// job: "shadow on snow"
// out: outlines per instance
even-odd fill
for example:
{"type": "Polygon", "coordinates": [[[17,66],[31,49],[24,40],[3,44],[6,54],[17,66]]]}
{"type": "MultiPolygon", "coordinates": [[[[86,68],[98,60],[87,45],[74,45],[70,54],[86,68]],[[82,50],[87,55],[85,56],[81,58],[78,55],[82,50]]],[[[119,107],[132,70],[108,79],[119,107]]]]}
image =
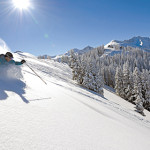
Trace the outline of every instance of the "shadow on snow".
{"type": "Polygon", "coordinates": [[[22,102],[29,103],[29,101],[22,95],[25,94],[24,87],[25,89],[26,85],[23,81],[16,79],[6,80],[8,81],[4,80],[1,80],[0,78],[0,100],[6,100],[8,97],[7,93],[6,92],[6,91],[10,91],[15,93],[20,96],[20,98],[24,101],[22,102]]]}

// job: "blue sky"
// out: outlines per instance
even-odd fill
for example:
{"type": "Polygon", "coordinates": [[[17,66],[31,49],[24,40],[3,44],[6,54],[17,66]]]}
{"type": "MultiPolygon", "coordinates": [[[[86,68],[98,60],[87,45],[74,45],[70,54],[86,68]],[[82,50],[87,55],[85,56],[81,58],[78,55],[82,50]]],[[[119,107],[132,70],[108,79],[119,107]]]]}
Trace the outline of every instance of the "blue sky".
{"type": "Polygon", "coordinates": [[[150,8],[150,0],[30,0],[32,6],[27,10],[23,10],[22,12],[18,9],[13,8],[12,0],[0,0],[0,36],[7,44],[12,51],[22,50],[21,51],[32,53],[37,56],[42,54],[55,55],[61,54],[73,48],[83,49],[85,47],[89,45],[95,47],[106,44],[112,40],[123,40],[131,38],[134,36],[143,36],[150,37],[150,8]]]}

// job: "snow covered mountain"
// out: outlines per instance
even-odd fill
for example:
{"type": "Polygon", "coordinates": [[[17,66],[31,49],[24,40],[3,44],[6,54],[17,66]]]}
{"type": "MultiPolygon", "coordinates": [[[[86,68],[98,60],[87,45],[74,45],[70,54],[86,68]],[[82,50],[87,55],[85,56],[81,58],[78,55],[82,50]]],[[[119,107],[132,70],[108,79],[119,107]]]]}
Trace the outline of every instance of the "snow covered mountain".
{"type": "Polygon", "coordinates": [[[104,92],[104,97],[96,93],[79,86],[72,79],[71,70],[67,65],[49,60],[40,60],[31,54],[18,52],[13,54],[16,61],[25,58],[28,63],[21,66],[14,66],[6,71],[4,75],[0,73],[0,114],[1,118],[0,125],[0,146],[2,150],[18,150],[22,149],[27,150],[98,150],[134,150],[132,149],[141,150],[149,150],[150,144],[149,145],[150,133],[150,113],[145,110],[146,118],[134,111],[134,106],[116,95],[110,87],[105,87],[104,92]],[[46,84],[38,77],[35,74],[28,66],[29,66],[48,84],[46,84]],[[13,74],[13,78],[7,78],[12,76],[13,74]]]}
{"type": "MultiPolygon", "coordinates": [[[[120,48],[129,46],[132,47],[137,47],[147,51],[150,52],[150,39],[149,37],[145,37],[137,36],[138,37],[134,37],[128,40],[121,41],[115,40],[113,40],[104,46],[105,50],[105,52],[103,56],[102,57],[106,55],[111,55],[111,56],[116,54],[121,53],[120,48]]],[[[51,56],[45,55],[39,57],[44,58],[53,58],[51,59],[55,60],[61,61],[62,56],[70,56],[70,54],[71,50],[75,51],[73,52],[80,55],[92,50],[94,50],[94,48],[90,46],[89,46],[85,47],[86,48],[80,50],[76,48],[72,49],[68,51],[64,54],[59,55],[55,56],[51,56]]]]}
{"type": "MultiPolygon", "coordinates": [[[[137,47],[147,51],[150,52],[150,39],[149,37],[145,37],[137,36],[138,37],[134,37],[128,40],[121,41],[115,40],[113,40],[104,46],[105,50],[105,52],[103,56],[102,57],[106,55],[111,55],[111,56],[116,54],[121,53],[121,49],[120,48],[129,46],[132,47],[137,47]]],[[[74,48],[76,49],[72,49],[75,53],[82,54],[95,49],[92,47],[88,46],[83,49],[81,50],[74,48]]],[[[71,50],[62,55],[54,56],[53,55],[52,59],[59,59],[63,56],[69,56],[71,50]]]]}
{"type": "Polygon", "coordinates": [[[134,47],[138,47],[143,49],[150,50],[150,38],[149,37],[145,37],[137,36],[138,37],[134,37],[128,40],[121,41],[115,40],[113,40],[106,45],[105,48],[112,47],[117,45],[126,47],[127,46],[134,47]]]}
{"type": "Polygon", "coordinates": [[[107,55],[112,56],[116,54],[120,54],[122,52],[122,48],[125,47],[129,46],[135,48],[136,48],[136,47],[141,49],[142,50],[147,51],[145,52],[150,52],[150,38],[146,37],[142,37],[138,36],[136,37],[134,37],[128,40],[121,41],[115,40],[113,40],[104,46],[105,50],[105,52],[103,56],[102,57],[106,56],[107,55]]]}
{"type": "MultiPolygon", "coordinates": [[[[78,53],[79,55],[87,52],[93,49],[93,47],[88,46],[80,50],[78,49],[71,49],[75,52],[73,53],[78,53]]],[[[71,50],[66,53],[64,54],[70,56],[70,51],[71,51],[71,50]]]]}
{"type": "Polygon", "coordinates": [[[51,58],[55,60],[61,58],[63,56],[70,56],[70,53],[73,49],[74,53],[75,53],[80,55],[89,51],[93,49],[93,47],[89,46],[86,47],[80,50],[76,48],[72,49],[68,51],[64,54],[55,56],[51,56],[51,58]]]}

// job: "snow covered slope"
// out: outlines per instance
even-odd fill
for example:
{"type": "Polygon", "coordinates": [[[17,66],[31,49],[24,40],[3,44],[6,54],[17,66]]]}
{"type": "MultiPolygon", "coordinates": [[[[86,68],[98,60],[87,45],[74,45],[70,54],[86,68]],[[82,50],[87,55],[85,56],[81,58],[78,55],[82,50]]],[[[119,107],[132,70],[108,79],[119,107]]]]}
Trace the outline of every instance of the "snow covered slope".
{"type": "Polygon", "coordinates": [[[104,47],[107,48],[110,46],[111,47],[112,46],[116,46],[117,45],[127,47],[125,46],[137,47],[148,50],[150,50],[150,38],[149,37],[145,37],[137,36],[138,37],[134,37],[128,40],[121,41],[113,40],[104,47]]]}
{"type": "Polygon", "coordinates": [[[11,78],[7,79],[5,75],[0,80],[0,114],[1,118],[0,125],[0,149],[5,150],[81,150],[149,150],[150,146],[150,113],[145,110],[146,117],[144,117],[134,111],[134,105],[131,104],[123,100],[119,97],[115,95],[111,89],[107,87],[104,91],[104,97],[93,92],[80,87],[72,80],[70,68],[66,65],[50,60],[39,60],[35,57],[26,53],[15,53],[14,55],[17,61],[25,57],[28,65],[34,69],[47,83],[47,85],[42,82],[25,64],[19,69],[16,72],[21,76],[15,75],[13,76],[17,78],[11,78]]]}

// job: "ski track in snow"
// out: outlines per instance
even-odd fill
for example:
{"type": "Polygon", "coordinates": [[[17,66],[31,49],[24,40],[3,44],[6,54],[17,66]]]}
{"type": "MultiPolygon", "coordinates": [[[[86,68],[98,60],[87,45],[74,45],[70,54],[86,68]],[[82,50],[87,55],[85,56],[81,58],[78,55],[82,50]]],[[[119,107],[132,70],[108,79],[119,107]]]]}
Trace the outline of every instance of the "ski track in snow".
{"type": "MultiPolygon", "coordinates": [[[[118,113],[127,117],[131,117],[129,118],[137,121],[138,120],[143,123],[148,127],[150,128],[150,121],[147,120],[142,117],[139,116],[135,114],[133,114],[133,111],[134,110],[123,107],[117,103],[111,101],[107,99],[107,101],[104,101],[100,100],[99,96],[102,96],[92,91],[88,90],[89,91],[93,93],[92,96],[91,94],[90,96],[88,91],[87,95],[82,93],[85,93],[84,89],[82,92],[81,92],[65,87],[63,88],[65,88],[72,91],[79,93],[82,95],[84,95],[91,98],[92,99],[97,101],[98,102],[99,102],[105,106],[111,109],[111,108],[118,113]],[[98,98],[94,98],[95,96],[93,97],[93,94],[97,95],[96,97],[98,98]]],[[[60,80],[60,79],[65,82],[69,82],[69,83],[74,85],[70,85],[73,86],[77,87],[81,88],[82,87],[76,86],[74,84],[71,79],[70,74],[70,72],[68,75],[68,71],[69,73],[70,71],[68,68],[64,73],[64,70],[60,69],[60,64],[58,65],[56,65],[58,63],[56,62],[55,61],[56,68],[55,69],[51,68],[48,65],[47,67],[40,65],[37,66],[37,65],[30,64],[32,67],[37,69],[38,70],[39,70],[45,74],[50,77],[54,77],[60,80]],[[58,70],[57,72],[59,71],[59,75],[58,73],[53,73],[57,70],[58,70]],[[66,78],[64,77],[68,76],[68,78],[66,78]]],[[[47,63],[49,62],[43,60],[42,62],[46,62],[47,64],[51,65],[51,63],[47,63]]],[[[107,92],[106,89],[103,91],[107,92]]],[[[63,86],[62,84],[61,86],[63,86]]],[[[87,90],[86,88],[85,90],[87,90]]]]}
{"type": "MultiPolygon", "coordinates": [[[[39,60],[31,55],[26,54],[21,55],[27,59],[28,65],[34,69],[47,83],[49,85],[45,85],[26,65],[22,66],[23,79],[20,80],[26,84],[25,90],[23,91],[5,91],[8,96],[5,100],[0,100],[0,113],[1,117],[0,128],[1,135],[0,136],[0,149],[5,150],[9,149],[18,150],[22,149],[27,150],[42,150],[40,149],[49,150],[100,150],[98,149],[107,150],[129,150],[133,149],[140,150],[144,147],[144,150],[148,150],[150,146],[148,140],[150,136],[150,114],[146,110],[146,117],[144,117],[134,111],[134,106],[116,95],[106,87],[104,90],[104,97],[92,91],[86,89],[76,84],[76,82],[72,81],[71,70],[67,65],[52,61],[53,60],[39,60]],[[26,103],[23,98],[27,100],[30,103],[26,103]],[[132,141],[134,138],[136,142],[132,141]],[[139,139],[140,135],[142,139],[139,139]]],[[[16,57],[20,58],[21,54],[16,54],[16,57]]],[[[18,85],[18,87],[24,88],[24,87],[18,85]]]]}

